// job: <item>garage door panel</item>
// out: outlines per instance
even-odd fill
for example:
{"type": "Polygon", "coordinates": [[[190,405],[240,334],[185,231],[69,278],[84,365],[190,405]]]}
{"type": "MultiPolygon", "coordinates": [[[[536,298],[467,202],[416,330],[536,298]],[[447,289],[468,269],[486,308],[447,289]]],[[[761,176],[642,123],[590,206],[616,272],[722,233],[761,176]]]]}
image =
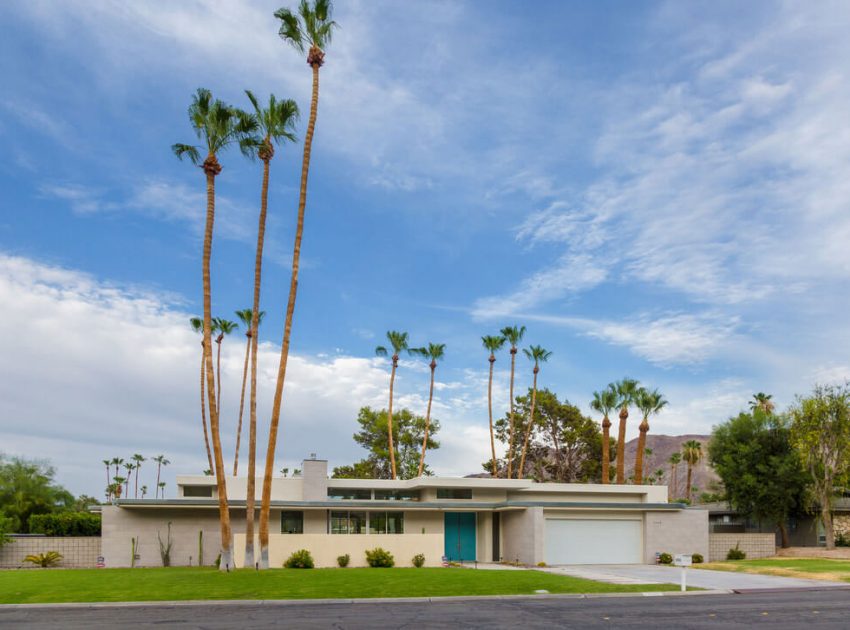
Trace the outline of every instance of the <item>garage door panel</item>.
{"type": "Polygon", "coordinates": [[[545,524],[545,561],[549,564],[636,564],[642,563],[642,522],[638,520],[590,519],[565,519],[547,518],[545,524]]]}

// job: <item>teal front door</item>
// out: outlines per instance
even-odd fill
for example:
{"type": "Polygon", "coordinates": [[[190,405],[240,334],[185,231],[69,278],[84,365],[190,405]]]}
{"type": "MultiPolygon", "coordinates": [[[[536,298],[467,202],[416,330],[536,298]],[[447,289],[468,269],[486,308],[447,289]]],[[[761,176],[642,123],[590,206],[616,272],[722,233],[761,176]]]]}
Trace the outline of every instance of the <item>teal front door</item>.
{"type": "Polygon", "coordinates": [[[465,512],[446,512],[444,516],[444,543],[445,555],[449,561],[476,561],[476,520],[475,513],[465,512]]]}

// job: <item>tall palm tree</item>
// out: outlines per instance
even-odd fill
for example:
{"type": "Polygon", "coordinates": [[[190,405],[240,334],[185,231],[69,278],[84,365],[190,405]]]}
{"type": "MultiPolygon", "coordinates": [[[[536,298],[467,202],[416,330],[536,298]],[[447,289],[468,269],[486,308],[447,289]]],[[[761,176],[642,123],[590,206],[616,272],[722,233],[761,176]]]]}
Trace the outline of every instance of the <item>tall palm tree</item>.
{"type": "Polygon", "coordinates": [[[682,444],[682,458],[687,464],[687,498],[690,503],[692,491],[692,471],[702,458],[702,446],[700,442],[696,440],[689,440],[682,444]]]}
{"type": "Polygon", "coordinates": [[[147,485],[142,485],[140,489],[141,493],[141,498],[144,499],[148,491],[148,489],[147,485]]]}
{"type": "Polygon", "coordinates": [[[166,459],[164,455],[159,455],[152,458],[157,464],[157,485],[156,483],[157,491],[157,499],[159,495],[159,488],[162,487],[160,483],[160,478],[161,468],[170,464],[170,460],[166,459]]]}
{"type": "Polygon", "coordinates": [[[498,477],[498,469],[496,456],[492,407],[492,389],[494,366],[496,360],[495,353],[500,350],[506,341],[505,336],[500,336],[488,335],[481,338],[483,347],[489,352],[488,408],[491,449],[491,467],[493,479],[498,477]]]}
{"type": "Polygon", "coordinates": [[[250,144],[249,135],[255,130],[256,120],[212,97],[208,90],[199,88],[194,96],[188,111],[190,122],[198,138],[204,142],[206,155],[202,162],[199,147],[185,144],[176,144],[171,147],[177,158],[189,157],[192,163],[201,167],[205,175],[207,199],[202,261],[203,313],[203,346],[207,384],[207,395],[218,496],[220,525],[222,538],[222,556],[220,566],[222,570],[228,570],[232,565],[231,527],[228,506],[224,466],[220,435],[219,412],[216,395],[212,359],[211,333],[212,327],[210,266],[215,213],[215,179],[222,169],[217,155],[231,144],[238,143],[244,151],[250,144]]]}
{"type": "Polygon", "coordinates": [[[517,479],[522,478],[529,439],[534,425],[534,415],[536,402],[537,384],[537,379],[540,368],[538,364],[548,361],[553,352],[546,350],[540,346],[531,345],[531,347],[522,349],[526,357],[534,362],[533,375],[532,404],[531,404],[529,420],[525,432],[519,467],[517,474],[517,479]]]}
{"type": "MultiPolygon", "coordinates": [[[[246,349],[243,370],[243,377],[240,398],[239,414],[238,419],[233,472],[234,477],[238,475],[238,467],[241,442],[241,434],[248,369],[253,335],[252,330],[253,313],[251,309],[242,309],[234,312],[244,325],[246,330],[246,349]]],[[[258,326],[265,314],[264,310],[258,313],[258,326]]]]}
{"type": "Polygon", "coordinates": [[[116,457],[112,459],[112,465],[115,466],[115,471],[114,476],[118,476],[120,466],[124,464],[124,460],[125,459],[116,457]]]}
{"type": "Polygon", "coordinates": [[[753,400],[750,401],[749,405],[751,410],[759,409],[767,415],[771,415],[775,409],[775,405],[772,401],[772,395],[770,395],[760,392],[753,395],[753,400]]]}
{"type": "Polygon", "coordinates": [[[612,383],[609,386],[601,391],[593,393],[593,399],[591,403],[591,408],[604,416],[601,424],[603,432],[602,447],[602,484],[610,484],[610,428],[612,424],[609,418],[610,412],[617,408],[617,394],[612,383]]]}
{"type": "Polygon", "coordinates": [[[625,484],[625,445],[626,425],[629,414],[629,407],[635,403],[636,398],[639,387],[639,383],[636,379],[625,378],[613,385],[617,395],[617,406],[619,409],[619,420],[617,450],[616,478],[617,484],[625,484]]]}
{"type": "Polygon", "coordinates": [[[332,3],[328,0],[314,0],[312,7],[306,0],[302,0],[296,13],[287,8],[282,8],[275,12],[275,17],[281,20],[279,35],[301,53],[307,52],[307,62],[312,70],[312,90],[311,107],[304,142],[298,211],[289,292],[275,393],[273,401],[265,466],[260,518],[261,568],[268,568],[268,529],[270,514],[271,488],[281,404],[290,344],[291,331],[297,292],[301,245],[303,233],[310,159],[318,105],[319,83],[319,70],[324,62],[325,50],[332,37],[333,30],[337,25],[332,19],[332,3]]]}
{"type": "Polygon", "coordinates": [[[164,482],[160,482],[157,484],[158,490],[161,494],[161,498],[164,499],[165,497],[165,492],[166,482],[162,481],[164,482]]]}
{"type": "MultiPolygon", "coordinates": [[[[299,115],[298,105],[289,99],[278,101],[274,95],[270,95],[267,107],[262,107],[252,92],[246,90],[246,94],[251,102],[258,127],[257,134],[251,150],[251,155],[260,159],[263,164],[263,171],[255,262],[252,313],[250,330],[256,332],[262,320],[263,312],[259,310],[261,289],[262,265],[268,201],[268,188],[270,172],[270,163],[274,155],[276,145],[295,141],[294,127],[299,115]]],[[[245,567],[254,566],[254,538],[256,459],[256,434],[257,362],[258,334],[251,334],[251,382],[249,410],[249,452],[246,507],[246,544],[245,567]]]]}
{"type": "Polygon", "coordinates": [[[205,446],[210,471],[214,468],[207,425],[206,413],[205,390],[205,368],[204,370],[205,355],[203,348],[204,343],[203,340],[203,319],[198,317],[191,317],[190,324],[195,332],[202,334],[201,348],[202,347],[200,370],[200,386],[202,423],[205,446]]]}
{"type": "Polygon", "coordinates": [[[138,473],[142,463],[147,459],[140,454],[137,453],[132,456],[132,458],[135,463],[134,469],[135,469],[134,495],[135,498],[138,498],[138,473]]]}
{"type": "Polygon", "coordinates": [[[670,482],[668,491],[670,499],[675,499],[678,492],[677,475],[679,463],[682,461],[682,454],[679,452],[673,452],[668,461],[671,467],[671,471],[670,482]]]}
{"type": "Polygon", "coordinates": [[[127,480],[126,478],[119,476],[115,476],[113,479],[113,493],[116,499],[120,499],[124,488],[124,484],[127,480]]]}
{"type": "Polygon", "coordinates": [[[126,481],[125,480],[126,485],[124,493],[126,498],[129,498],[129,486],[133,471],[135,470],[135,465],[131,462],[126,462],[123,466],[127,472],[126,481]]]}
{"type": "Polygon", "coordinates": [[[515,365],[516,355],[518,350],[517,346],[521,341],[526,331],[526,326],[509,326],[501,329],[500,334],[510,343],[511,365],[510,387],[509,394],[509,432],[508,447],[506,457],[507,463],[506,478],[511,478],[514,455],[514,387],[515,365]]]}
{"type": "MultiPolygon", "coordinates": [[[[391,364],[391,372],[389,386],[388,421],[388,444],[391,466],[391,471],[392,479],[396,479],[396,468],[395,449],[393,439],[393,403],[394,383],[400,352],[406,352],[411,355],[411,350],[408,343],[408,332],[388,331],[386,335],[392,349],[391,364]]],[[[388,356],[389,352],[385,346],[378,346],[375,351],[377,356],[388,356]]]]}
{"type": "Polygon", "coordinates": [[[646,435],[650,427],[648,420],[650,415],[657,414],[669,403],[657,389],[651,391],[644,388],[639,388],[634,405],[642,412],[642,421],[639,427],[639,434],[634,473],[634,483],[639,485],[643,483],[643,471],[644,455],[647,450],[651,453],[651,449],[646,449],[646,435]]]}
{"type": "Polygon", "coordinates": [[[411,352],[429,360],[430,374],[430,381],[429,398],[426,412],[424,437],[417,476],[421,477],[423,475],[426,450],[429,434],[431,409],[433,398],[435,378],[435,370],[438,363],[444,356],[446,344],[438,344],[430,343],[425,347],[412,349],[411,352]]]}
{"type": "Polygon", "coordinates": [[[225,337],[233,333],[238,327],[238,323],[222,318],[215,318],[214,325],[219,333],[216,338],[215,341],[218,346],[217,351],[216,367],[217,385],[216,399],[219,410],[221,409],[221,380],[220,361],[222,344],[225,337]]]}
{"type": "Polygon", "coordinates": [[[107,501],[111,500],[110,483],[110,479],[111,461],[110,459],[106,459],[101,461],[105,465],[106,469],[107,486],[106,489],[107,501]]]}

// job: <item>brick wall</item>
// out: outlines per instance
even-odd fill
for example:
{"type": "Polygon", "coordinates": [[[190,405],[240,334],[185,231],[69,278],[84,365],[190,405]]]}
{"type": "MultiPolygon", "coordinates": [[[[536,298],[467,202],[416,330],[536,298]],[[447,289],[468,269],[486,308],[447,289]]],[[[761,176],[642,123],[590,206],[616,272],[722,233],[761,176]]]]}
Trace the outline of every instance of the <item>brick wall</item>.
{"type": "Polygon", "coordinates": [[[35,567],[30,563],[25,563],[24,558],[28,555],[44,553],[51,551],[56,551],[62,554],[63,558],[57,566],[68,568],[94,568],[101,553],[101,537],[58,537],[36,536],[19,536],[11,535],[12,541],[0,548],[0,568],[26,568],[35,567]]]}
{"type": "Polygon", "coordinates": [[[746,552],[747,559],[753,559],[776,556],[775,533],[752,533],[720,534],[710,533],[709,538],[709,562],[725,560],[729,549],[734,548],[737,544],[742,551],[746,552]]]}
{"type": "Polygon", "coordinates": [[[655,553],[686,554],[701,553],[704,557],[709,550],[708,517],[708,511],[700,508],[688,508],[683,510],[671,511],[647,512],[645,518],[644,549],[644,561],[649,564],[655,564],[655,553]]]}

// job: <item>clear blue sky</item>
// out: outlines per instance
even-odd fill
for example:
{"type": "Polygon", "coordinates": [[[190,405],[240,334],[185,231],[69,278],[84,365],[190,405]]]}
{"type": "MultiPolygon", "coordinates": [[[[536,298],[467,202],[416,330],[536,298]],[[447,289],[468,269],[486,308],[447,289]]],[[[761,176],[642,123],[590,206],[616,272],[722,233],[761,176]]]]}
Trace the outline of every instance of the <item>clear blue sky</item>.
{"type": "MultiPolygon", "coordinates": [[[[278,460],[292,468],[311,451],[342,465],[362,456],[350,437],[359,405],[385,406],[388,365],[372,355],[387,329],[407,330],[414,343],[446,342],[436,411],[443,424],[443,447],[431,460],[441,474],[477,472],[487,453],[486,357],[479,338],[513,322],[528,326],[527,341],[554,351],[539,381],[587,411],[591,392],[627,374],[663,391],[671,402],[651,431],[670,434],[704,432],[741,408],[754,391],[772,392],[781,407],[813,385],[850,376],[847,326],[850,134],[847,122],[850,11],[843,2],[537,2],[416,2],[339,2],[335,9],[340,28],[326,54],[311,172],[301,282],[278,460]]],[[[100,493],[103,457],[167,453],[171,472],[195,472],[205,467],[197,408],[198,345],[185,320],[200,311],[200,236],[204,198],[202,173],[170,155],[171,143],[193,141],[185,110],[199,85],[233,104],[248,106],[242,90],[297,99],[307,119],[310,68],[276,36],[275,2],[53,2],[20,0],[0,5],[0,294],[5,309],[0,319],[0,451],[50,458],[72,490],[100,493]]],[[[214,311],[222,315],[249,306],[260,171],[235,151],[222,155],[213,267],[214,311]]],[[[261,333],[262,436],[285,306],[302,148],[281,147],[273,163],[263,307],[269,314],[261,333]]],[[[225,452],[231,454],[244,338],[240,334],[225,343],[225,452]]],[[[423,412],[428,370],[412,361],[399,374],[400,403],[423,412]]],[[[507,352],[497,362],[497,414],[506,408],[507,352]]],[[[530,381],[529,366],[521,360],[520,387],[530,381]]]]}

